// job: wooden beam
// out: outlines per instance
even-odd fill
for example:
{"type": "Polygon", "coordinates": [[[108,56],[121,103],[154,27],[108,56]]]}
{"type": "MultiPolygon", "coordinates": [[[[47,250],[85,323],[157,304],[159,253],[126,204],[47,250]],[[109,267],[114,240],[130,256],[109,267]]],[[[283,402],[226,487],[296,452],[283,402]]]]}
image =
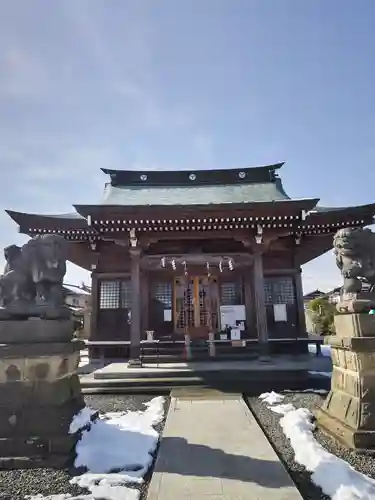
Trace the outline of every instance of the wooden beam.
{"type": "Polygon", "coordinates": [[[129,272],[96,272],[98,279],[109,280],[113,280],[125,278],[129,278],[130,274],[129,272]]]}
{"type": "Polygon", "coordinates": [[[300,273],[299,269],[292,268],[288,268],[284,269],[285,268],[271,269],[263,268],[263,274],[266,276],[274,276],[293,275],[300,273]]]}
{"type": "Polygon", "coordinates": [[[201,263],[205,264],[207,262],[219,263],[221,261],[219,260],[232,259],[236,264],[235,259],[245,261],[251,264],[253,260],[253,255],[249,253],[229,253],[225,254],[175,254],[167,255],[143,255],[140,261],[156,262],[160,263],[163,258],[166,258],[168,262],[174,259],[178,263],[185,261],[188,263],[201,263]]]}

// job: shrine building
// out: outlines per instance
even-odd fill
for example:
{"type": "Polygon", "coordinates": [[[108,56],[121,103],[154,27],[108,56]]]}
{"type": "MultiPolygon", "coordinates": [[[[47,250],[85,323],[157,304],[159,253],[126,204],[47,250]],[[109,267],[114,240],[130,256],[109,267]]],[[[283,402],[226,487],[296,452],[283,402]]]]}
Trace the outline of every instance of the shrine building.
{"type": "Polygon", "coordinates": [[[131,357],[138,357],[141,341],[151,334],[156,339],[180,339],[187,343],[206,339],[256,342],[265,349],[278,340],[296,340],[307,336],[300,267],[332,248],[334,232],[343,227],[363,227],[373,223],[375,204],[336,208],[321,207],[317,198],[291,199],[284,190],[279,173],[282,164],[240,169],[193,171],[139,171],[102,169],[109,179],[105,186],[103,199],[97,205],[74,205],[75,211],[69,214],[49,215],[31,214],[7,210],[8,215],[19,225],[19,231],[30,236],[49,233],[61,234],[69,243],[69,260],[92,273],[92,307],[90,337],[91,341],[130,341],[131,357]]]}

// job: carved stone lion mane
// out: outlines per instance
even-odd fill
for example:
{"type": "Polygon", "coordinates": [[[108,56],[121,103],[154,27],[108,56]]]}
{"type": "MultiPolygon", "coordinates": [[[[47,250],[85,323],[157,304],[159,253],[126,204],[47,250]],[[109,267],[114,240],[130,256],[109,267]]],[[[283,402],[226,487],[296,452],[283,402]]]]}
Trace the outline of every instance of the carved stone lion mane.
{"type": "Polygon", "coordinates": [[[361,291],[362,286],[362,282],[366,282],[373,286],[375,285],[375,235],[370,229],[354,228],[345,228],[338,231],[334,237],[334,251],[336,258],[336,263],[341,272],[344,280],[343,291],[347,293],[357,293],[361,291]]]}
{"type": "Polygon", "coordinates": [[[21,247],[14,245],[5,248],[4,253],[6,261],[4,273],[0,278],[0,297],[1,305],[5,308],[19,311],[23,309],[32,313],[39,306],[52,307],[61,307],[64,303],[62,284],[66,269],[67,244],[61,236],[49,234],[34,237],[21,247]]]}

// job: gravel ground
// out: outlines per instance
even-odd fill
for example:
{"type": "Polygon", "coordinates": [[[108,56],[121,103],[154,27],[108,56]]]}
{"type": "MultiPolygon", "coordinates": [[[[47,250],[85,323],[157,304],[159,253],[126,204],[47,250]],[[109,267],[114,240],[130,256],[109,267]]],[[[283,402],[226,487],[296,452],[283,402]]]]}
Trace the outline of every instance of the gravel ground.
{"type": "MultiPolygon", "coordinates": [[[[55,494],[65,494],[69,493],[73,496],[88,494],[89,492],[69,483],[72,476],[70,472],[66,470],[42,469],[27,470],[0,471],[0,500],[24,500],[25,496],[30,495],[42,494],[44,496],[55,494]]],[[[126,411],[136,411],[144,409],[143,403],[150,401],[155,395],[150,396],[142,395],[124,395],[120,396],[104,395],[96,395],[92,396],[85,396],[86,404],[92,408],[103,412],[126,411]]],[[[144,499],[152,473],[151,469],[146,477],[143,485],[139,488],[141,492],[141,499],[144,499]]],[[[164,421],[155,428],[161,433],[164,426],[164,421]]],[[[166,398],[166,415],[168,408],[169,402],[166,398]]]]}
{"type": "MultiPolygon", "coordinates": [[[[268,409],[266,404],[261,402],[258,398],[246,398],[251,408],[262,427],[265,433],[288,470],[290,475],[298,488],[304,500],[329,500],[330,497],[324,495],[320,488],[313,484],[310,478],[311,474],[305,470],[305,468],[294,461],[294,452],[282,430],[279,421],[282,416],[275,413],[268,409]]],[[[355,469],[375,479],[375,457],[371,457],[362,455],[357,455],[336,443],[318,429],[315,432],[315,438],[326,450],[348,462],[355,469]]],[[[325,396],[313,393],[296,393],[285,393],[285,397],[282,403],[290,403],[297,408],[307,408],[312,412],[323,403],[325,396]]]]}

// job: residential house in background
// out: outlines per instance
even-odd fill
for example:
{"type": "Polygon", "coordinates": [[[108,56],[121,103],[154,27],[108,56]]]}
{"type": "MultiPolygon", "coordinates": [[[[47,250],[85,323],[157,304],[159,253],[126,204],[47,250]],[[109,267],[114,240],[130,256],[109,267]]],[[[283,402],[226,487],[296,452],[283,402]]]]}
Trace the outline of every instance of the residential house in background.
{"type": "Polygon", "coordinates": [[[319,298],[325,295],[326,294],[318,289],[317,289],[303,296],[303,301],[306,309],[306,305],[309,304],[307,303],[314,299],[319,298]]]}
{"type": "Polygon", "coordinates": [[[82,329],[79,330],[80,337],[85,338],[89,337],[91,313],[91,294],[88,288],[84,287],[80,287],[71,285],[64,285],[63,287],[65,298],[66,303],[72,311],[73,317],[76,321],[79,321],[82,325],[82,329]]]}

